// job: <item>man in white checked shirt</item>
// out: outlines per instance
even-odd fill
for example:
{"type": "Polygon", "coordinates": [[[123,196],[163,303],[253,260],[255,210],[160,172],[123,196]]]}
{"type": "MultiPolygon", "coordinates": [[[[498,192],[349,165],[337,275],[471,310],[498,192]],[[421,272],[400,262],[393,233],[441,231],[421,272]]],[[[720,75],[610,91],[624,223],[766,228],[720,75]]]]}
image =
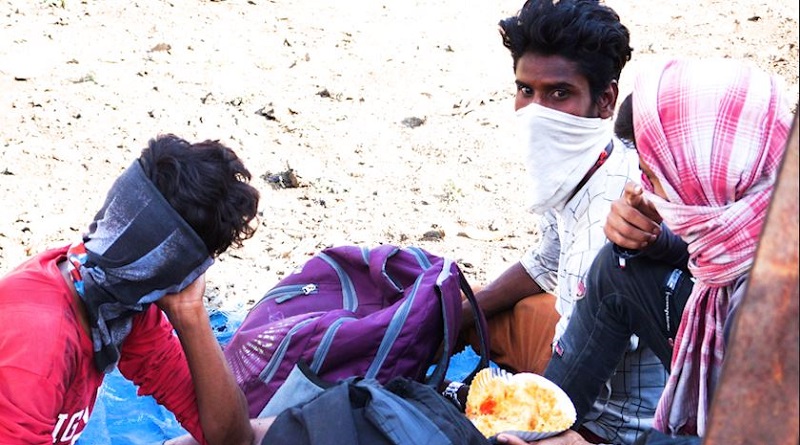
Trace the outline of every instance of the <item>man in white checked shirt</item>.
{"type": "MultiPolygon", "coordinates": [[[[583,279],[597,253],[607,241],[603,229],[612,201],[620,197],[627,181],[638,181],[640,174],[636,152],[614,137],[612,119],[617,99],[619,74],[630,57],[629,34],[614,11],[594,0],[529,0],[517,15],[501,21],[500,29],[504,44],[511,52],[516,79],[517,92],[515,101],[520,137],[519,147],[531,181],[529,200],[532,212],[541,216],[542,243],[475,294],[489,321],[492,358],[496,363],[513,371],[543,373],[551,356],[555,342],[566,329],[574,303],[584,295],[583,279]]],[[[585,440],[595,443],[631,443],[652,425],[653,416],[667,376],[664,367],[652,351],[640,345],[637,337],[631,337],[630,347],[582,424],[575,427],[585,440]]],[[[470,310],[465,307],[465,332],[471,321],[470,310]]]]}

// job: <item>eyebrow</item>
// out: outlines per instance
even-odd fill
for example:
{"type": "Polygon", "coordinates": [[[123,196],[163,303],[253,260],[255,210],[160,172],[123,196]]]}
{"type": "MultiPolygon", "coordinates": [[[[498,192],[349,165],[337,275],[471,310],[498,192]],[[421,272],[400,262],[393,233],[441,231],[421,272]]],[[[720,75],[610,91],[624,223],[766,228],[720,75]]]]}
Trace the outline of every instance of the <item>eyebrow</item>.
{"type": "MultiPolygon", "coordinates": [[[[547,82],[538,82],[546,87],[546,88],[551,90],[556,89],[562,89],[573,90],[577,89],[576,85],[569,82],[563,81],[547,82]]],[[[515,80],[515,83],[517,86],[530,87],[532,86],[528,83],[520,80],[515,80]]]]}

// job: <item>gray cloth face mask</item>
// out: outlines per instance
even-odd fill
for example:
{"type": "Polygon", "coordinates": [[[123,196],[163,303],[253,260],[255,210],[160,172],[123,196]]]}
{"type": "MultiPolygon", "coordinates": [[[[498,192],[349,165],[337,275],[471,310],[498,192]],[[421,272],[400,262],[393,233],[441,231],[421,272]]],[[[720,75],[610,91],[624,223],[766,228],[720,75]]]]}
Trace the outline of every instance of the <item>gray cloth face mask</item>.
{"type": "Polygon", "coordinates": [[[172,207],[145,174],[138,159],[115,181],[107,195],[105,203],[96,216],[83,240],[87,253],[87,259],[80,269],[84,284],[84,291],[81,297],[87,308],[93,344],[95,364],[101,372],[107,373],[113,370],[120,358],[120,346],[132,329],[132,317],[148,309],[149,305],[167,294],[180,292],[204,273],[213,262],[203,241],[191,227],[172,207]]]}

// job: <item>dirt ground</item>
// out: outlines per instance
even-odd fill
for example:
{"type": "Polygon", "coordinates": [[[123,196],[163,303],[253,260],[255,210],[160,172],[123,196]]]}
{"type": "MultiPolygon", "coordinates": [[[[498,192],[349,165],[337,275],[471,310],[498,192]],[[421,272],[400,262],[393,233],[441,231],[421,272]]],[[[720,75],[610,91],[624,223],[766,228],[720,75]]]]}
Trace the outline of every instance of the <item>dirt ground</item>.
{"type": "MultiPolygon", "coordinates": [[[[190,140],[219,139],[243,156],[262,195],[259,232],[241,249],[224,254],[207,273],[209,305],[232,309],[249,306],[286,273],[322,248],[343,243],[416,245],[458,261],[474,284],[491,279],[537,241],[536,219],[525,210],[524,171],[512,148],[513,75],[510,56],[500,43],[496,22],[518,10],[523,0],[473,1],[440,0],[314,1],[260,0],[197,1],[7,0],[0,4],[0,175],[0,274],[41,249],[78,238],[102,203],[108,187],[154,135],[171,132],[190,140]],[[283,188],[277,178],[292,169],[297,187],[283,188]]],[[[798,91],[798,6],[794,1],[710,0],[608,1],[631,31],[634,57],[621,78],[621,91],[628,90],[637,68],[664,56],[743,57],[783,77],[796,102],[798,91]]]]}

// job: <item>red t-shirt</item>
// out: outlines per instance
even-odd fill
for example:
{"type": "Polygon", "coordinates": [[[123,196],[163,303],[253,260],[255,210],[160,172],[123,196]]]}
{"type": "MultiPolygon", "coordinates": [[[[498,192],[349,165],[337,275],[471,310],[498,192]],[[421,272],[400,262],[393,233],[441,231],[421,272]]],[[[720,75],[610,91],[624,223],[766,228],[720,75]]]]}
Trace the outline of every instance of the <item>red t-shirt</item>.
{"type": "MultiPolygon", "coordinates": [[[[65,257],[65,247],[47,251],[28,260],[0,280],[0,444],[74,444],[86,425],[104,377],[94,366],[91,336],[80,325],[77,317],[78,305],[56,264],[65,257]]],[[[120,372],[138,386],[140,395],[151,395],[175,415],[184,428],[203,443],[191,375],[180,344],[168,320],[154,304],[134,318],[132,330],[121,347],[120,372]]]]}

